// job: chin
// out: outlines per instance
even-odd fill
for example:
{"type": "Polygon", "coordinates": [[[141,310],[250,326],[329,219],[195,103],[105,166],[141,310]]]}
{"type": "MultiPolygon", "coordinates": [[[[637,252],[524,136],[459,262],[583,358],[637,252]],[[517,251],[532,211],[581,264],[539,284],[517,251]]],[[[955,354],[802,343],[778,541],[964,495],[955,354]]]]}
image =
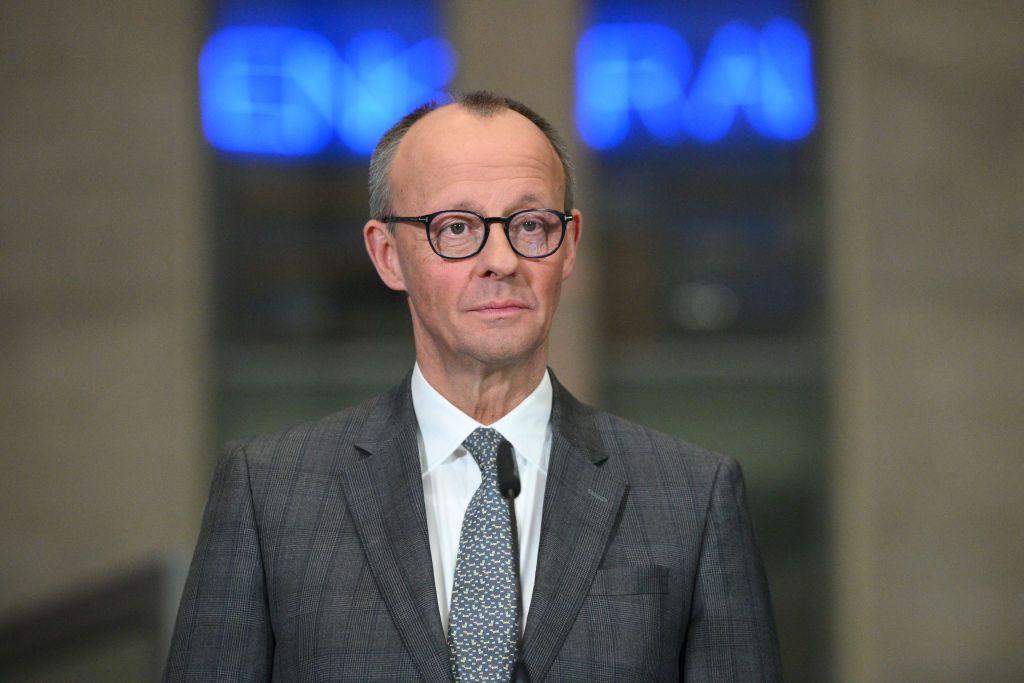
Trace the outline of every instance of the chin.
{"type": "Polygon", "coordinates": [[[467,354],[480,362],[488,365],[499,366],[515,365],[529,358],[539,348],[539,344],[533,344],[522,342],[517,343],[516,339],[498,339],[498,343],[477,345],[470,349],[465,350],[467,354]]]}
{"type": "Polygon", "coordinates": [[[514,365],[526,358],[525,354],[503,349],[474,349],[467,354],[479,362],[486,365],[498,367],[503,366],[514,365]]]}

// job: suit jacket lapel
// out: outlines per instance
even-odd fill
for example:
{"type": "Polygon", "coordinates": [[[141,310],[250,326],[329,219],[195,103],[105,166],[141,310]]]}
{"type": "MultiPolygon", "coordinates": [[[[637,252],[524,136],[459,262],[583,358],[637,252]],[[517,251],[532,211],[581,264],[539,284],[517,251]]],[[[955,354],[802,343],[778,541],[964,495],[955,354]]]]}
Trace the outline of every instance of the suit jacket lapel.
{"type": "Polygon", "coordinates": [[[382,400],[379,408],[364,425],[357,447],[362,451],[361,458],[343,474],[343,485],[348,506],[372,573],[402,640],[423,677],[428,680],[451,680],[447,646],[438,611],[424,505],[417,441],[417,422],[412,408],[408,375],[403,383],[382,400]]]}
{"type": "Polygon", "coordinates": [[[523,659],[532,680],[543,679],[576,618],[591,585],[619,511],[627,486],[600,466],[606,459],[597,437],[590,410],[578,403],[557,381],[552,373],[554,394],[552,412],[552,447],[543,506],[541,537],[533,595],[524,638],[523,659]]]}

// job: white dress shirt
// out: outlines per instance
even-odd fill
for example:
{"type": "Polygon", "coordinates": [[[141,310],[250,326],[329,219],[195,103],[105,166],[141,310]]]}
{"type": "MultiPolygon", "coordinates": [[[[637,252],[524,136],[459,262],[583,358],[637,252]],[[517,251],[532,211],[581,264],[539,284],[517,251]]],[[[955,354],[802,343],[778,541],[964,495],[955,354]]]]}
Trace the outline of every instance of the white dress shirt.
{"type": "Polygon", "coordinates": [[[518,526],[523,613],[522,624],[524,628],[533,590],[538,552],[542,509],[551,444],[552,385],[547,370],[534,391],[507,414],[491,425],[482,425],[449,402],[426,381],[417,364],[412,372],[411,389],[413,405],[419,426],[418,442],[424,492],[425,508],[438,604],[442,623],[447,633],[452,589],[462,521],[470,500],[482,480],[478,464],[460,444],[478,427],[487,426],[496,430],[512,444],[521,481],[521,491],[515,502],[516,521],[518,526]]]}

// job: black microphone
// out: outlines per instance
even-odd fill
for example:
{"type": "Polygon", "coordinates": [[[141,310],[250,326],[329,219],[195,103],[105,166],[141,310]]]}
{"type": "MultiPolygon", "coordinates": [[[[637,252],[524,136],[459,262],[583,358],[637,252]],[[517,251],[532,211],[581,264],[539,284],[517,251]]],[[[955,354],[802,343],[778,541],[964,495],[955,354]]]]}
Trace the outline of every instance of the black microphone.
{"type": "Polygon", "coordinates": [[[517,654],[516,662],[513,670],[512,681],[529,681],[530,677],[522,657],[522,642],[521,629],[523,608],[522,603],[522,589],[519,568],[519,553],[518,532],[514,501],[521,491],[521,484],[514,457],[512,444],[503,438],[499,445],[496,462],[498,486],[502,496],[506,498],[508,502],[511,521],[513,560],[516,588],[517,612],[516,616],[517,654]]]}
{"type": "Polygon", "coordinates": [[[503,439],[499,445],[497,456],[497,476],[499,489],[502,495],[511,501],[519,495],[521,488],[521,483],[517,471],[513,450],[511,443],[503,439]]]}

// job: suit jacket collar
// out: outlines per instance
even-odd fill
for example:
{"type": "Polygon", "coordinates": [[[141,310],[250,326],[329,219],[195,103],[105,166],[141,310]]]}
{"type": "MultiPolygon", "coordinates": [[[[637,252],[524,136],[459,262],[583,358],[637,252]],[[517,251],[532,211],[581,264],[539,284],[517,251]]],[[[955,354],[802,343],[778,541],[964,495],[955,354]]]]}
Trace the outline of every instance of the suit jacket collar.
{"type": "MultiPolygon", "coordinates": [[[[429,680],[450,680],[447,646],[437,609],[416,437],[418,428],[411,400],[409,373],[399,385],[370,403],[356,446],[363,454],[342,476],[346,499],[372,572],[401,637],[423,677],[429,680]]],[[[603,465],[608,457],[600,442],[594,411],[578,402],[559,382],[553,372],[552,449],[544,502],[539,555],[530,615],[524,636],[523,661],[532,679],[544,678],[577,616],[601,560],[627,487],[603,465]]]]}
{"type": "Polygon", "coordinates": [[[557,379],[554,373],[549,368],[553,389],[552,416],[552,430],[554,434],[561,434],[578,452],[596,466],[604,462],[608,458],[599,439],[594,421],[594,410],[578,401],[557,379]]]}
{"type": "Polygon", "coordinates": [[[377,452],[407,428],[418,429],[411,397],[410,385],[412,374],[410,370],[401,382],[386,392],[372,399],[366,410],[366,418],[361,427],[359,435],[355,441],[355,445],[366,453],[372,454],[377,452]]]}

